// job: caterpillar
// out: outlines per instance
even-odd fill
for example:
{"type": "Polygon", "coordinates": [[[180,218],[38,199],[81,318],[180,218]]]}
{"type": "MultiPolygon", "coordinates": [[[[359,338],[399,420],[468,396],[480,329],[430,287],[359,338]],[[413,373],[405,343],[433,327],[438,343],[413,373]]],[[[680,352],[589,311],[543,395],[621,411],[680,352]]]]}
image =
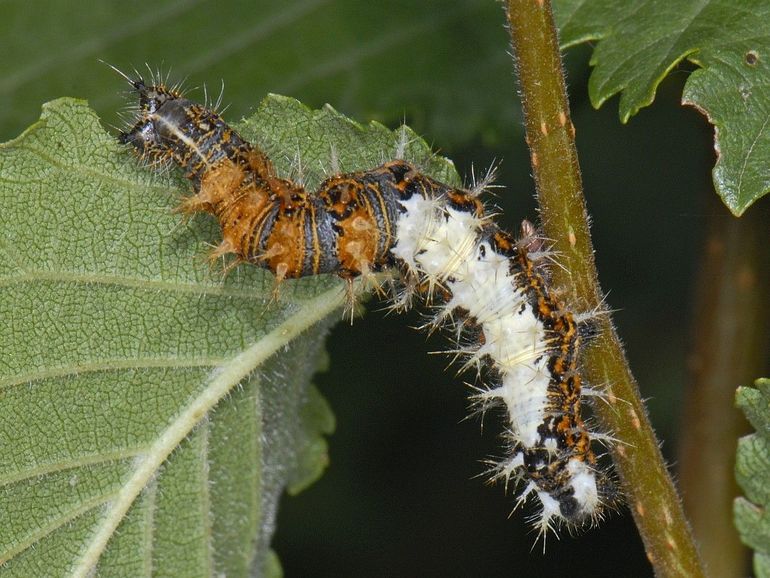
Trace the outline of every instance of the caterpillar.
{"type": "Polygon", "coordinates": [[[533,497],[540,505],[531,522],[541,536],[563,524],[571,529],[593,524],[618,502],[619,493],[612,477],[599,463],[591,441],[609,438],[591,431],[582,415],[585,396],[593,392],[582,384],[578,357],[592,327],[585,316],[572,313],[549,285],[549,265],[554,256],[529,222],[524,221],[519,239],[499,228],[487,213],[477,191],[452,187],[421,173],[418,167],[403,159],[391,160],[371,169],[330,176],[314,192],[289,179],[279,177],[268,155],[241,137],[217,113],[184,97],[180,90],[122,74],[137,94],[139,105],[134,123],[118,137],[143,160],[153,165],[168,163],[181,167],[195,192],[180,203],[179,211],[188,214],[203,212],[215,216],[222,230],[222,240],[211,256],[234,255],[236,262],[246,262],[272,271],[277,281],[330,272],[348,281],[386,269],[398,272],[392,307],[405,310],[416,300],[432,311],[427,329],[442,328],[451,332],[458,346],[454,353],[463,360],[463,369],[475,368],[485,378],[472,399],[481,412],[499,406],[505,415],[506,457],[492,464],[490,478],[519,486],[517,506],[533,497]]]}

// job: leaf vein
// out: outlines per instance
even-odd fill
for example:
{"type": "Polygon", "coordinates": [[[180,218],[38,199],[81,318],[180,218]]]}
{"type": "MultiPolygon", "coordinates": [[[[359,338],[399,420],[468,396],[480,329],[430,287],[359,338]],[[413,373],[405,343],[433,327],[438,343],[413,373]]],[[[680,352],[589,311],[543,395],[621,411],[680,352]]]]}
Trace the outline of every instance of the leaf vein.
{"type": "Polygon", "coordinates": [[[89,511],[106,503],[117,495],[117,492],[111,492],[81,503],[79,507],[72,510],[66,515],[57,518],[47,525],[38,528],[16,544],[11,548],[0,554],[0,566],[6,563],[66,524],[76,519],[89,511]]]}
{"type": "Polygon", "coordinates": [[[0,476],[0,487],[11,485],[20,482],[70,470],[75,470],[84,467],[132,458],[143,454],[148,450],[148,446],[138,446],[134,448],[121,448],[115,451],[96,454],[84,455],[75,459],[68,459],[67,461],[55,462],[50,462],[43,464],[37,464],[35,467],[19,471],[13,475],[0,476]]]}
{"type": "MultiPolygon", "coordinates": [[[[223,284],[209,285],[202,283],[185,283],[145,278],[140,278],[100,273],[87,273],[83,272],[31,270],[24,269],[25,275],[10,275],[0,279],[0,288],[13,286],[24,283],[46,281],[65,283],[110,285],[142,289],[150,291],[169,291],[177,293],[192,293],[202,295],[213,295],[225,297],[233,297],[266,301],[256,290],[230,287],[223,284]]],[[[0,244],[0,250],[4,249],[0,244]]]]}
{"type": "Polygon", "coordinates": [[[174,368],[215,367],[225,362],[226,358],[197,356],[189,359],[179,358],[116,359],[107,359],[96,362],[69,364],[16,375],[0,379],[0,392],[9,388],[38,381],[87,373],[93,373],[107,371],[158,368],[174,368]]]}

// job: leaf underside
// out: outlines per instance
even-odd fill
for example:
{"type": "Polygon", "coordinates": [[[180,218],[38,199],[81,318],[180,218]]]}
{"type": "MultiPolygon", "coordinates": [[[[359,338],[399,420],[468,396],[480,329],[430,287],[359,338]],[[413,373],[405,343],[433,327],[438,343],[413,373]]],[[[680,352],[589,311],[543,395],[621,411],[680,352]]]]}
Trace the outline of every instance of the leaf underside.
{"type": "MultiPolygon", "coordinates": [[[[327,275],[282,284],[279,301],[271,301],[274,280],[269,273],[244,264],[224,278],[203,259],[209,245],[219,241],[217,225],[206,215],[184,222],[170,211],[191,189],[173,170],[159,174],[144,168],[101,127],[97,117],[82,100],[62,99],[45,105],[41,119],[17,139],[0,146],[0,348],[0,560],[3,576],[212,576],[244,576],[279,571],[269,548],[279,496],[286,487],[297,492],[319,476],[327,460],[323,434],[333,430],[333,418],[322,397],[310,387],[328,327],[339,319],[344,293],[341,280],[327,275]]],[[[357,125],[328,107],[314,112],[288,97],[270,96],[237,129],[272,155],[280,172],[318,185],[334,154],[344,171],[371,167],[394,153],[398,136],[379,124],[357,125]]],[[[408,155],[436,177],[456,182],[456,174],[450,162],[433,156],[426,144],[409,132],[408,155]]]]}
{"type": "Polygon", "coordinates": [[[737,405],[746,415],[756,432],[739,440],[736,464],[736,479],[745,493],[745,497],[736,498],[734,505],[734,520],[743,542],[754,550],[754,570],[757,578],[770,578],[770,491],[770,379],[760,379],[755,384],[756,388],[744,387],[739,388],[737,394],[737,405]]]}
{"type": "Polygon", "coordinates": [[[699,67],[686,81],[682,102],[700,110],[714,127],[714,142],[717,158],[712,177],[716,190],[727,207],[737,216],[770,190],[770,66],[770,4],[765,0],[748,0],[740,2],[709,0],[695,3],[688,0],[643,0],[631,3],[614,0],[556,0],[556,15],[563,47],[598,40],[591,61],[594,69],[589,81],[589,95],[596,108],[616,94],[620,94],[619,113],[623,123],[653,101],[658,85],[682,60],[687,60],[699,67]]]}

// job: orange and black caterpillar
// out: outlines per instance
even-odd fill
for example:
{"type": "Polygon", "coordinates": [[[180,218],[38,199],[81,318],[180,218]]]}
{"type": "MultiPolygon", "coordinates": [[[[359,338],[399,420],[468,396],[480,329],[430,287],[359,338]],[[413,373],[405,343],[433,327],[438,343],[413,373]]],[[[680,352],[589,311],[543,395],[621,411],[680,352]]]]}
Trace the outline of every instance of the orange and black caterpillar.
{"type": "Polygon", "coordinates": [[[513,480],[523,486],[519,503],[532,495],[542,507],[533,520],[541,533],[559,523],[575,526],[594,521],[618,498],[614,483],[598,465],[591,439],[606,437],[589,430],[581,415],[585,390],[579,371],[579,354],[586,335],[586,323],[561,302],[549,287],[547,269],[551,256],[528,222],[519,241],[495,225],[474,192],[446,185],[426,175],[404,159],[392,160],[372,169],[329,177],[313,193],[289,179],[279,178],[268,156],[235,133],[216,113],[185,98],[178,90],[128,79],[140,98],[136,122],[120,136],[121,142],[130,144],[142,159],[155,163],[171,162],[182,168],[196,192],[179,207],[184,213],[207,212],[218,218],[223,238],[214,255],[234,254],[236,259],[270,269],[278,280],[332,272],[347,280],[386,268],[397,269],[402,283],[395,307],[408,307],[414,295],[434,310],[428,328],[448,327],[458,344],[454,353],[486,378],[474,398],[482,410],[500,406],[506,415],[507,455],[492,467],[493,479],[513,480]]]}
{"type": "Polygon", "coordinates": [[[184,213],[207,212],[216,216],[222,226],[223,240],[212,256],[233,253],[240,260],[268,268],[281,280],[325,273],[336,273],[346,279],[393,264],[389,250],[394,241],[393,224],[397,216],[396,196],[406,194],[397,185],[403,186],[405,174],[414,170],[404,162],[389,163],[377,170],[329,178],[314,195],[289,180],[278,177],[270,160],[236,133],[214,112],[185,98],[177,91],[161,86],[147,86],[142,79],[131,82],[139,94],[140,115],[135,125],[118,139],[133,146],[142,158],[155,163],[173,162],[184,169],[186,177],[192,181],[197,194],[184,201],[180,208],[184,213]]]}

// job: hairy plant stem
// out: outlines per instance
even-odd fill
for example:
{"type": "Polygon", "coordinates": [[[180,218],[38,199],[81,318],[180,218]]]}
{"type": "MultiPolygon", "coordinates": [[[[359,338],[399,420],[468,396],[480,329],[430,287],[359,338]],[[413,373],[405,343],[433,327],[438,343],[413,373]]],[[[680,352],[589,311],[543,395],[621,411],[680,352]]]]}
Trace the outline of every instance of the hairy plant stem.
{"type": "MultiPolygon", "coordinates": [[[[554,247],[564,268],[554,268],[554,284],[571,292],[571,301],[580,310],[602,310],[602,294],[598,282],[580,173],[555,26],[549,0],[507,0],[507,16],[520,87],[527,139],[545,236],[554,241],[554,247]]],[[[657,576],[699,578],[705,573],[679,499],[662,457],[634,378],[631,373],[620,342],[608,315],[599,316],[600,334],[583,355],[584,374],[590,384],[607,387],[609,404],[596,404],[597,417],[619,440],[611,450],[623,487],[623,491],[644,543],[647,555],[657,576]]]]}

